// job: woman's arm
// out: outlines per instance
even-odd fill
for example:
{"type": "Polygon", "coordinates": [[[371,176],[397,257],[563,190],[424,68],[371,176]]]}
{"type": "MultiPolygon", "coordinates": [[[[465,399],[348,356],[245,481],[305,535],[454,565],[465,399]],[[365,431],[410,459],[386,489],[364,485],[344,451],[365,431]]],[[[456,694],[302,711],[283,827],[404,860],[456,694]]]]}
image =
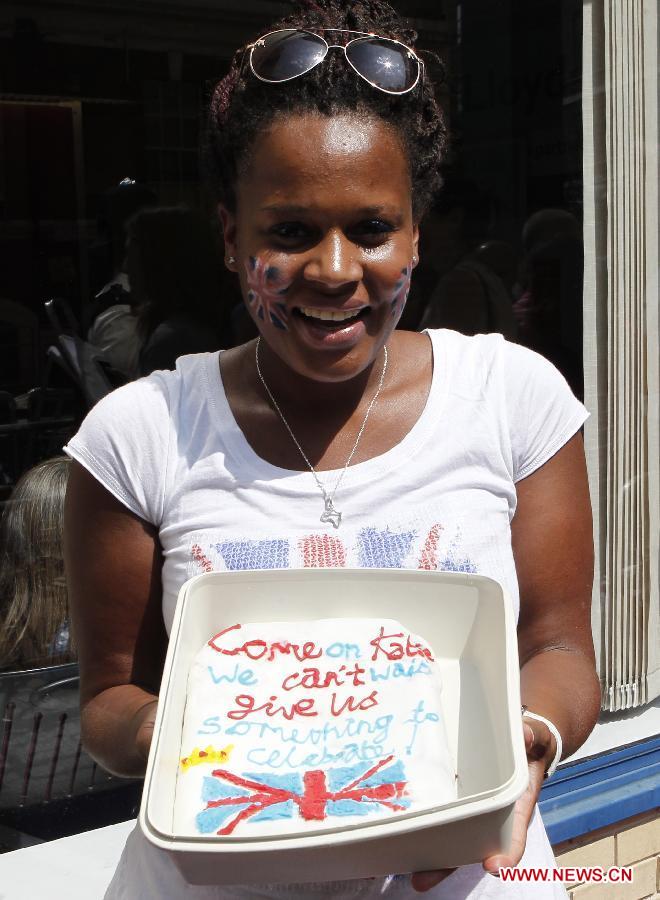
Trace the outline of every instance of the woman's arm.
{"type": "MultiPolygon", "coordinates": [[[[582,437],[578,434],[542,467],[517,484],[518,506],[512,525],[512,543],[520,591],[520,613],[518,631],[522,702],[531,711],[547,718],[555,724],[562,738],[564,757],[573,753],[586,739],[596,723],[600,706],[600,688],[596,671],[591,626],[591,598],[593,575],[593,540],[591,511],[582,437]]],[[[508,854],[489,858],[483,864],[488,871],[496,872],[500,866],[517,865],[524,851],[527,829],[546,771],[556,752],[555,739],[543,723],[525,718],[524,730],[530,770],[530,786],[517,805],[512,845],[508,854]]]]}
{"type": "Polygon", "coordinates": [[[593,574],[593,542],[592,521],[582,437],[578,433],[547,463],[517,485],[518,505],[512,525],[512,543],[520,591],[520,612],[518,631],[522,701],[530,710],[548,718],[557,726],[563,740],[563,756],[570,755],[579,748],[594,727],[600,709],[600,688],[596,672],[591,626],[591,605],[593,574]]]}
{"type": "MultiPolygon", "coordinates": [[[[597,720],[600,704],[600,688],[596,673],[591,628],[591,594],[593,574],[593,545],[591,512],[582,437],[578,434],[540,468],[517,484],[518,505],[512,525],[512,543],[520,591],[520,613],[518,629],[522,703],[532,711],[547,718],[556,725],[562,737],[563,756],[570,755],[584,742],[597,720]]],[[[496,875],[500,867],[518,865],[524,851],[528,826],[536,804],[545,773],[555,754],[555,740],[545,725],[534,720],[524,719],[524,730],[530,777],[529,787],[516,804],[512,843],[508,853],[490,857],[483,862],[486,870],[496,875]]],[[[450,873],[445,871],[417,873],[413,878],[413,886],[420,891],[427,891],[450,873]]]]}
{"type": "Polygon", "coordinates": [[[81,726],[84,746],[103,767],[118,775],[138,776],[144,773],[152,731],[158,691],[167,643],[162,617],[161,552],[156,529],[129,511],[80,465],[72,463],[65,504],[64,549],[73,631],[79,655],[81,695],[81,726]]]}

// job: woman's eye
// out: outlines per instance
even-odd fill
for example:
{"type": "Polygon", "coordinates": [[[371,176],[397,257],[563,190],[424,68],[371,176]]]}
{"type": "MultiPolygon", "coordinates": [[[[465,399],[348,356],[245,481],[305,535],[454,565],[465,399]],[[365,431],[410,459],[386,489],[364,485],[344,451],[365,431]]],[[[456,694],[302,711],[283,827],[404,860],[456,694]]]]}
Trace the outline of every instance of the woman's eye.
{"type": "Polygon", "coordinates": [[[309,239],[310,233],[309,228],[302,223],[298,222],[284,222],[273,226],[269,229],[269,233],[277,239],[287,242],[305,241],[309,239]]]}
{"type": "Polygon", "coordinates": [[[366,220],[357,224],[350,229],[351,236],[361,243],[382,243],[394,229],[391,224],[383,220],[377,219],[366,220]]]}

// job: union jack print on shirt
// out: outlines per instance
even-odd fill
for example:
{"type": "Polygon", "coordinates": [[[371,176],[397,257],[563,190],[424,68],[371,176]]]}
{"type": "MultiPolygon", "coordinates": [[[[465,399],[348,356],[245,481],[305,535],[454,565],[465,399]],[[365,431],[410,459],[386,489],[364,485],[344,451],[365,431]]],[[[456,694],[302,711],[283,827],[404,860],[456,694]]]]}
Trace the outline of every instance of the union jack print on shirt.
{"type": "Polygon", "coordinates": [[[459,527],[448,528],[431,519],[429,524],[410,523],[396,528],[368,526],[338,536],[312,532],[295,539],[274,536],[259,538],[244,537],[218,540],[214,533],[206,534],[191,542],[189,577],[205,572],[268,569],[343,567],[378,568],[416,568],[429,571],[477,572],[477,567],[465,551],[462,533],[459,527]]]}

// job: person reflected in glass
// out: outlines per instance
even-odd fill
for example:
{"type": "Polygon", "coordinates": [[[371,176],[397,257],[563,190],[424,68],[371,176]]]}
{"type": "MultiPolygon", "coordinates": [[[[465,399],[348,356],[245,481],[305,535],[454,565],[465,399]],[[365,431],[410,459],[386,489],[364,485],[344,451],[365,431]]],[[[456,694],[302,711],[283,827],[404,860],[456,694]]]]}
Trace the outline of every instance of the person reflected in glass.
{"type": "Polygon", "coordinates": [[[218,253],[216,237],[210,225],[200,212],[184,207],[161,207],[142,210],[127,223],[126,267],[131,286],[131,300],[137,320],[137,332],[141,339],[138,365],[139,375],[146,375],[157,369],[175,369],[177,358],[187,354],[216,350],[229,344],[229,309],[222,293],[220,275],[221,258],[218,253]]]}

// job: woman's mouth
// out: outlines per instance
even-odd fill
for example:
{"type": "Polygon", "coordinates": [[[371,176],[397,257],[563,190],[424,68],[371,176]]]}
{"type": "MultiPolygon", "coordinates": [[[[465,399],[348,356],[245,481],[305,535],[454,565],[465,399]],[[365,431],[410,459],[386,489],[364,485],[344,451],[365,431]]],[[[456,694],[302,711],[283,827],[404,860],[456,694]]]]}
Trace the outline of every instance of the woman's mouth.
{"type": "Polygon", "coordinates": [[[295,307],[292,312],[291,323],[306,343],[316,348],[345,349],[353,345],[365,335],[365,321],[371,311],[371,307],[366,305],[349,309],[305,306],[295,307]]]}
{"type": "Polygon", "coordinates": [[[332,330],[337,330],[347,327],[366,316],[370,310],[370,306],[365,306],[360,308],[346,309],[342,310],[325,308],[305,307],[298,307],[294,309],[294,314],[303,319],[308,321],[308,324],[332,330]]]}

